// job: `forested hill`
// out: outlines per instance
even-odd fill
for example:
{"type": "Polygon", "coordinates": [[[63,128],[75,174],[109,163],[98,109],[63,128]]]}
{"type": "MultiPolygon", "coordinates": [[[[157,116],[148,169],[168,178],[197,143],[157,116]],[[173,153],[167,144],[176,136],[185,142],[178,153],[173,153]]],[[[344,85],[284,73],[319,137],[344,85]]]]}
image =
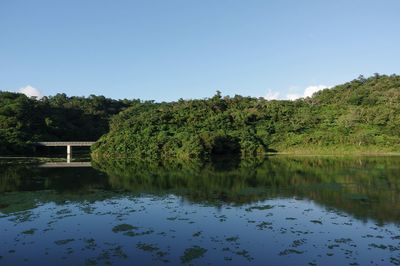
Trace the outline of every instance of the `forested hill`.
{"type": "Polygon", "coordinates": [[[268,151],[319,153],[356,152],[400,152],[400,76],[376,75],[366,79],[362,77],[334,88],[321,91],[309,98],[293,101],[271,100],[238,96],[225,98],[218,93],[212,98],[196,100],[183,100],[167,103],[144,102],[139,100],[112,100],[102,96],[78,97],[67,97],[64,93],[38,100],[18,93],[0,92],[0,155],[28,154],[32,149],[31,143],[37,141],[78,140],[99,140],[93,148],[93,155],[116,156],[153,159],[187,159],[191,158],[208,159],[214,155],[230,153],[246,157],[261,155],[268,151]]]}
{"type": "Polygon", "coordinates": [[[29,154],[32,150],[31,142],[38,141],[79,140],[96,140],[102,135],[108,132],[110,117],[120,112],[138,100],[131,101],[125,100],[114,100],[106,98],[102,96],[78,97],[68,97],[64,94],[60,94],[50,97],[45,97],[39,100],[27,97],[23,94],[7,92],[0,92],[0,155],[29,154]]]}
{"type": "Polygon", "coordinates": [[[400,76],[376,75],[367,79],[361,76],[357,79],[339,86],[318,92],[309,98],[292,101],[275,100],[269,101],[264,99],[238,96],[232,97],[222,97],[219,93],[210,99],[192,100],[181,100],[169,103],[137,103],[112,118],[109,133],[102,137],[92,148],[94,157],[107,156],[125,156],[129,157],[166,160],[175,159],[210,159],[213,155],[226,154],[236,154],[246,157],[261,156],[268,151],[294,151],[312,153],[381,152],[400,151],[400,76]]]}

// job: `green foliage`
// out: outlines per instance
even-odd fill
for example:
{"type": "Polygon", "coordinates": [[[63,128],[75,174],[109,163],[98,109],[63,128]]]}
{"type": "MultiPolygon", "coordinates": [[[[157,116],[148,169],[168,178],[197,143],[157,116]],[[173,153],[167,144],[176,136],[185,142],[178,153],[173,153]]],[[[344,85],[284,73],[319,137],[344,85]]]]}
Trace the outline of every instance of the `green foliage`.
{"type": "Polygon", "coordinates": [[[190,100],[180,100],[176,102],[162,103],[108,99],[102,96],[76,97],[67,97],[64,93],[38,100],[18,93],[0,92],[0,155],[32,152],[31,143],[36,141],[79,140],[99,140],[92,148],[94,157],[108,156],[127,157],[154,160],[211,160],[213,156],[228,155],[239,155],[243,157],[259,157],[270,151],[296,151],[332,153],[343,152],[398,152],[400,148],[400,76],[395,75],[389,76],[377,74],[369,78],[360,77],[350,82],[318,92],[311,97],[294,101],[268,101],[264,99],[238,96],[230,97],[222,97],[220,92],[210,99],[190,100]]]}
{"type": "Polygon", "coordinates": [[[331,152],[377,152],[400,151],[400,76],[392,76],[376,75],[367,79],[362,77],[345,84],[318,92],[311,97],[294,101],[268,101],[263,99],[238,96],[232,97],[221,97],[219,91],[213,98],[198,100],[181,100],[169,103],[156,103],[150,102],[133,106],[119,114],[112,119],[110,132],[101,138],[93,148],[93,156],[119,156],[153,160],[196,159],[209,159],[214,155],[239,153],[243,157],[252,157],[265,154],[268,150],[287,151],[301,150],[331,152]]]}
{"type": "Polygon", "coordinates": [[[254,104],[253,99],[237,96],[233,98],[226,97],[222,99],[219,94],[210,99],[181,101],[170,103],[155,103],[133,106],[112,119],[110,133],[102,137],[93,148],[95,155],[126,155],[130,157],[167,160],[180,159],[210,159],[213,155],[238,154],[255,156],[266,152],[266,143],[256,134],[257,116],[258,111],[254,104]]]}
{"type": "Polygon", "coordinates": [[[78,97],[68,97],[64,94],[58,94],[52,97],[45,97],[39,100],[18,93],[4,92],[0,92],[0,155],[6,155],[32,152],[32,147],[30,144],[35,141],[79,140],[96,140],[108,131],[109,118],[137,101],[117,100],[108,99],[102,96],[78,97]]]}

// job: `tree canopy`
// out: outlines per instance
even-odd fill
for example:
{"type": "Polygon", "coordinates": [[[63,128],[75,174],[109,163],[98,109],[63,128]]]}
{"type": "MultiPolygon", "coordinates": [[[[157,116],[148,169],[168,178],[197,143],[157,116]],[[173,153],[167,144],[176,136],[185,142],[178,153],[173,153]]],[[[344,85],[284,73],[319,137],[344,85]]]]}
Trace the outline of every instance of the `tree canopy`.
{"type": "Polygon", "coordinates": [[[310,151],[320,150],[333,151],[362,151],[366,152],[383,151],[398,151],[400,147],[400,77],[395,75],[389,76],[377,74],[369,78],[361,77],[345,84],[317,92],[313,96],[293,101],[277,100],[268,101],[264,99],[238,96],[223,98],[219,92],[212,98],[195,100],[180,100],[176,102],[136,104],[111,119],[110,132],[102,137],[93,148],[93,155],[98,156],[120,156],[161,160],[180,159],[210,159],[213,155],[224,154],[238,154],[243,157],[261,156],[270,150],[287,151],[305,150],[310,151]]]}
{"type": "Polygon", "coordinates": [[[23,94],[7,92],[0,92],[0,154],[7,155],[12,154],[27,153],[31,152],[32,148],[30,144],[35,141],[79,140],[96,140],[102,135],[108,132],[108,126],[110,117],[118,113],[129,106],[135,101],[107,99],[103,96],[75,97],[68,97],[64,94],[59,94],[49,97],[45,97],[39,100],[34,98],[30,98],[23,94]]]}
{"type": "Polygon", "coordinates": [[[127,100],[112,100],[103,96],[71,97],[61,94],[40,99],[30,98],[20,93],[0,92],[0,154],[6,155],[31,152],[31,143],[37,141],[51,141],[64,140],[87,141],[98,140],[92,148],[93,157],[105,156],[126,157],[155,160],[210,160],[214,156],[229,154],[244,157],[264,156],[268,151],[311,152],[387,152],[400,150],[400,76],[396,75],[389,76],[377,74],[368,78],[362,76],[350,82],[317,92],[313,96],[292,101],[284,100],[266,100],[262,98],[245,97],[237,95],[233,97],[223,96],[218,92],[211,98],[158,103],[153,101],[127,100]]]}

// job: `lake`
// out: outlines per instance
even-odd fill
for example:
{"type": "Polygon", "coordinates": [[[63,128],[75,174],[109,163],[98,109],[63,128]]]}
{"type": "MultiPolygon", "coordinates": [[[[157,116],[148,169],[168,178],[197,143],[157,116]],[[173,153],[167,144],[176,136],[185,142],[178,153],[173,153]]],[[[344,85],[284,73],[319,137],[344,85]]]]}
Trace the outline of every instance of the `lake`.
{"type": "Polygon", "coordinates": [[[342,157],[282,156],[270,156],[263,161],[218,160],[208,164],[177,164],[161,165],[121,160],[89,163],[67,167],[55,164],[42,165],[39,161],[22,159],[0,159],[0,265],[207,265],[400,265],[400,157],[342,157]]]}

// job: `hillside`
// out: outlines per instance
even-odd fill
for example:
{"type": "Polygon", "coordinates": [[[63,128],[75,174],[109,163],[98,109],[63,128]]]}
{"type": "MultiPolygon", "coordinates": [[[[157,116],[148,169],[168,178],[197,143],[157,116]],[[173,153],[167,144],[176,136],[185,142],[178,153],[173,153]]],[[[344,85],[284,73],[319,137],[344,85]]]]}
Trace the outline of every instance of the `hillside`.
{"type": "Polygon", "coordinates": [[[222,97],[219,92],[213,98],[196,100],[183,100],[167,103],[143,103],[139,102],[112,118],[109,133],[101,137],[92,148],[94,157],[116,156],[155,160],[193,159],[210,160],[214,155],[233,154],[243,157],[263,156],[268,151],[290,152],[325,153],[381,152],[400,151],[400,76],[376,75],[367,79],[362,77],[344,84],[318,92],[311,97],[294,101],[273,100],[269,101],[264,99],[238,96],[232,97],[222,97]]]}
{"type": "Polygon", "coordinates": [[[118,113],[129,106],[133,102],[126,100],[114,100],[106,98],[102,96],[78,97],[68,97],[64,94],[59,94],[49,97],[45,97],[39,100],[31,98],[19,93],[3,92],[0,91],[0,155],[31,154],[32,150],[31,142],[38,141],[79,140],[96,140],[102,135],[108,132],[108,126],[110,117],[118,113]]]}

